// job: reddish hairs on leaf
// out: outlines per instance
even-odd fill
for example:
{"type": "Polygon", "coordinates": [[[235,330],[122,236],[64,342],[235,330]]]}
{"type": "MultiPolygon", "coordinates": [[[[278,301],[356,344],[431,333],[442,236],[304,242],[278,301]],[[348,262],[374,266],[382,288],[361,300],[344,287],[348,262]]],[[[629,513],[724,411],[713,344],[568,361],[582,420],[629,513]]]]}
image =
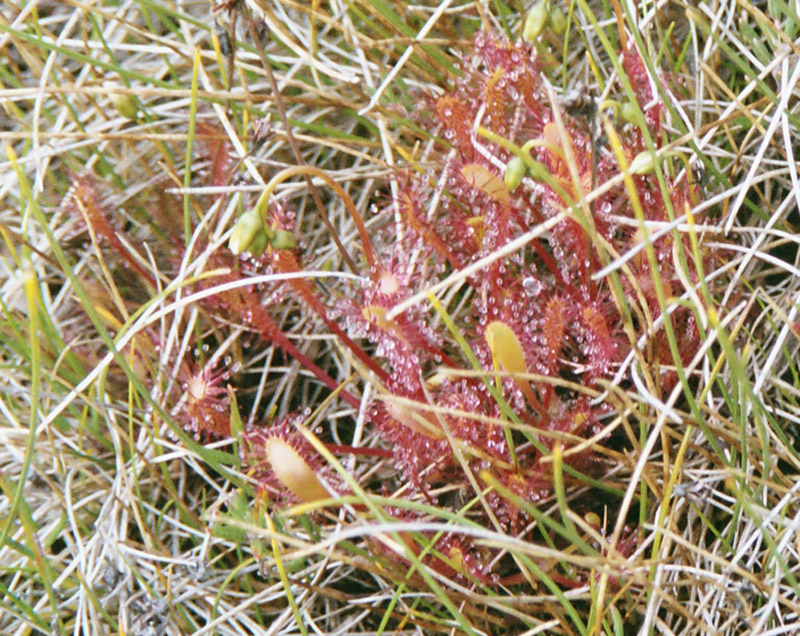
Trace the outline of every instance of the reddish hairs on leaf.
{"type": "Polygon", "coordinates": [[[619,340],[613,336],[606,317],[596,304],[592,303],[584,307],[581,312],[580,317],[583,325],[585,341],[585,350],[593,373],[601,375],[609,372],[613,364],[619,361],[619,340]]]}
{"type": "MultiPolygon", "coordinates": [[[[487,123],[497,123],[501,122],[505,123],[506,118],[504,117],[507,106],[505,97],[499,89],[498,84],[505,73],[503,67],[498,67],[494,71],[487,79],[484,86],[484,100],[486,104],[486,109],[487,123]]],[[[503,133],[506,132],[498,128],[498,132],[503,133]]]]}
{"type": "Polygon", "coordinates": [[[318,476],[325,474],[327,481],[338,482],[323,463],[319,455],[307,439],[297,430],[296,425],[303,422],[304,417],[295,413],[270,426],[258,425],[247,427],[241,437],[241,453],[245,471],[258,482],[261,488],[272,491],[279,500],[311,502],[326,499],[330,496],[318,476]]]}
{"type": "MultiPolygon", "coordinates": [[[[228,137],[222,129],[207,122],[198,122],[196,128],[198,139],[204,141],[207,157],[210,163],[208,182],[210,186],[222,187],[228,185],[230,178],[228,170],[230,163],[229,153],[231,144],[228,137]]],[[[224,196],[220,192],[217,197],[224,196]]]]}
{"type": "Polygon", "coordinates": [[[155,280],[152,274],[143,268],[118,237],[118,231],[111,224],[108,217],[110,213],[100,201],[95,181],[91,175],[84,175],[76,180],[71,191],[71,199],[67,204],[74,214],[90,227],[95,234],[107,242],[123,259],[130,266],[143,278],[148,281],[151,285],[155,285],[155,280]]]}
{"type": "Polygon", "coordinates": [[[221,438],[230,436],[230,407],[227,397],[227,389],[220,385],[230,377],[230,372],[227,368],[217,372],[210,364],[199,367],[188,361],[181,370],[182,387],[186,394],[186,401],[181,414],[181,420],[185,429],[197,437],[214,438],[221,438]]]}
{"type": "Polygon", "coordinates": [[[562,348],[567,326],[567,307],[565,299],[559,295],[553,295],[547,302],[543,313],[544,317],[542,330],[545,340],[549,370],[553,370],[556,364],[556,361],[562,348]]]}
{"type": "Polygon", "coordinates": [[[437,118],[447,131],[445,137],[453,139],[464,160],[471,160],[474,153],[472,142],[471,122],[472,118],[468,109],[462,101],[453,95],[447,95],[436,100],[435,107],[437,118]]]}

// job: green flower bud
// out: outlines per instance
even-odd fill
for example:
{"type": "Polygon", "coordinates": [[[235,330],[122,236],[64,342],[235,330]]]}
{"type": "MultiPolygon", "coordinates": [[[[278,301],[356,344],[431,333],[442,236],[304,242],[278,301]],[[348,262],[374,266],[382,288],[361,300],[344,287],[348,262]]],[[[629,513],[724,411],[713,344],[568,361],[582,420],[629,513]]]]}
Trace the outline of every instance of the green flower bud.
{"type": "Polygon", "coordinates": [[[109,97],[113,106],[122,117],[131,120],[135,120],[138,112],[138,103],[136,97],[130,94],[110,93],[109,97]]]}
{"type": "MultiPolygon", "coordinates": [[[[252,249],[250,249],[251,245],[259,234],[265,234],[265,229],[262,217],[254,210],[250,210],[241,216],[236,223],[229,240],[229,249],[236,255],[248,250],[254,253],[252,249]]],[[[266,234],[263,241],[265,241],[264,248],[266,247],[266,234]]]]}
{"type": "Polygon", "coordinates": [[[266,249],[270,241],[268,234],[264,231],[260,231],[255,236],[250,244],[247,248],[247,251],[254,256],[260,256],[266,249]]]}
{"type": "Polygon", "coordinates": [[[553,7],[549,13],[549,27],[551,32],[558,37],[561,37],[566,32],[567,26],[567,19],[566,17],[559,7],[553,7]]]}
{"type": "Polygon", "coordinates": [[[532,162],[533,165],[528,167],[528,172],[531,177],[537,181],[544,182],[551,175],[547,167],[544,163],[537,161],[532,162]]]}
{"type": "Polygon", "coordinates": [[[519,185],[527,172],[527,168],[524,162],[520,157],[514,156],[509,161],[506,166],[504,174],[504,182],[510,192],[513,192],[519,185]]]}
{"type": "Polygon", "coordinates": [[[277,250],[294,249],[297,247],[297,240],[293,233],[285,230],[276,230],[271,240],[272,247],[277,250]]]}
{"type": "Polygon", "coordinates": [[[623,120],[629,123],[636,123],[637,119],[637,109],[635,105],[631,102],[625,102],[622,106],[620,111],[620,115],[623,120]]]}
{"type": "Polygon", "coordinates": [[[630,167],[630,172],[639,175],[644,175],[652,173],[655,168],[654,158],[650,151],[645,150],[639,153],[632,161],[630,167]]]}
{"type": "Polygon", "coordinates": [[[548,20],[548,12],[545,0],[540,0],[529,10],[524,23],[523,32],[523,40],[527,43],[535,43],[538,39],[544,28],[548,20]]]}

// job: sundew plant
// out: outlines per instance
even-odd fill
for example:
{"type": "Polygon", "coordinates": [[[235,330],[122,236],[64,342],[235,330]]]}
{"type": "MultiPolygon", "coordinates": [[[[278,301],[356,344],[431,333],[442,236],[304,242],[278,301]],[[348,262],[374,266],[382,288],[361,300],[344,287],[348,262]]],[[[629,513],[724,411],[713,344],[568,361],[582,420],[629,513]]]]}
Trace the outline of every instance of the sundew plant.
{"type": "Polygon", "coordinates": [[[0,630],[4,633],[246,634],[792,634],[800,623],[797,510],[798,341],[797,180],[795,161],[798,17],[788,4],[645,2],[424,3],[154,2],[5,4],[0,20],[0,92],[7,117],[2,178],[2,326],[0,332],[2,447],[0,518],[0,630]]]}
{"type": "MultiPolygon", "coordinates": [[[[359,277],[336,292],[323,292],[306,278],[293,278],[281,284],[302,311],[315,313],[351,355],[362,381],[374,387],[363,414],[397,473],[390,486],[434,508],[417,511],[400,507],[388,516],[421,520],[438,508],[451,513],[453,492],[473,501],[464,517],[479,526],[532,539],[541,534],[534,507],[567,478],[587,487],[571,506],[592,525],[620,487],[597,478],[620,460],[619,452],[638,443],[637,415],[651,407],[669,416],[665,401],[681,380],[690,387],[686,369],[698,353],[703,330],[698,310],[685,303],[664,311],[669,301],[704,282],[708,299],[725,279],[704,274],[718,271],[722,251],[676,232],[676,218],[690,224],[700,222],[690,211],[702,193],[688,164],[670,156],[661,127],[663,106],[635,49],[621,55],[635,100],[617,109],[641,116],[642,127],[593,112],[571,114],[569,105],[558,101],[531,48],[482,30],[472,39],[475,53],[453,91],[437,97],[420,95],[419,122],[434,123],[436,136],[423,171],[412,165],[397,176],[397,196],[376,212],[375,231],[359,249],[364,256],[359,277]],[[639,393],[633,402],[618,395],[629,387],[639,393]]],[[[289,275],[302,271],[303,249],[293,238],[288,249],[275,245],[280,232],[300,235],[283,209],[255,207],[238,221],[230,246],[246,255],[238,276],[255,278],[261,272],[289,275]],[[239,240],[246,230],[253,239],[239,240]]],[[[424,563],[496,581],[503,580],[504,562],[498,551],[478,550],[468,537],[441,531],[424,563]]],[[[327,492],[313,479],[312,495],[281,475],[284,454],[273,455],[271,437],[260,421],[244,430],[247,463],[277,492],[287,490],[305,501],[327,492]]],[[[246,298],[238,291],[211,299],[267,340],[274,340],[261,299],[271,290],[254,285],[246,298]]],[[[575,588],[588,582],[571,565],[557,577],[575,588]]],[[[276,419],[274,438],[285,443],[294,427],[276,419]]],[[[314,366],[309,369],[324,382],[328,376],[314,366]]],[[[411,537],[409,550],[422,551],[411,537]]]]}

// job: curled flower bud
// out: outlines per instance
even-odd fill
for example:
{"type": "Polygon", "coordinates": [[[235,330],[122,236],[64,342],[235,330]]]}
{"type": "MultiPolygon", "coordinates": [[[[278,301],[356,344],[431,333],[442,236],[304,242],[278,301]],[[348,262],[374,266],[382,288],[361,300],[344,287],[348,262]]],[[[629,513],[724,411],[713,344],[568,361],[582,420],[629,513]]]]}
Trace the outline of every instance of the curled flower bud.
{"type": "Polygon", "coordinates": [[[528,166],[528,174],[534,179],[538,181],[546,181],[550,174],[550,173],[547,167],[544,163],[537,161],[533,161],[531,165],[528,166]]]}
{"type": "Polygon", "coordinates": [[[567,24],[567,19],[566,17],[559,7],[553,7],[549,13],[549,17],[548,21],[549,25],[549,30],[558,37],[560,37],[566,32],[567,24]]]}
{"type": "Polygon", "coordinates": [[[247,248],[247,251],[254,256],[260,256],[266,249],[270,242],[270,237],[267,231],[259,231],[247,248]]]}
{"type": "Polygon", "coordinates": [[[270,242],[273,249],[278,250],[288,250],[297,248],[297,240],[293,233],[285,230],[276,230],[270,242]]]}
{"type": "Polygon", "coordinates": [[[654,157],[650,151],[645,150],[639,153],[632,161],[630,167],[630,172],[639,175],[644,175],[652,173],[655,168],[654,157]]]}
{"type": "Polygon", "coordinates": [[[504,181],[509,191],[513,192],[518,187],[526,173],[527,169],[523,161],[520,157],[514,156],[509,161],[506,166],[504,174],[504,181]]]}
{"type": "Polygon", "coordinates": [[[620,115],[623,120],[629,123],[636,123],[637,109],[635,105],[631,101],[626,101],[622,106],[620,111],[620,115]]]}
{"type": "Polygon", "coordinates": [[[548,20],[549,14],[545,0],[540,0],[529,10],[524,23],[523,32],[523,40],[527,43],[535,43],[541,34],[548,20]]]}
{"type": "MultiPolygon", "coordinates": [[[[250,246],[256,246],[257,237],[261,234],[265,233],[264,223],[262,217],[254,210],[250,210],[241,216],[236,223],[229,240],[229,249],[236,255],[237,255],[249,249],[252,253],[256,252],[250,246]]],[[[264,244],[261,251],[266,247],[266,235],[263,240],[264,244]]]]}

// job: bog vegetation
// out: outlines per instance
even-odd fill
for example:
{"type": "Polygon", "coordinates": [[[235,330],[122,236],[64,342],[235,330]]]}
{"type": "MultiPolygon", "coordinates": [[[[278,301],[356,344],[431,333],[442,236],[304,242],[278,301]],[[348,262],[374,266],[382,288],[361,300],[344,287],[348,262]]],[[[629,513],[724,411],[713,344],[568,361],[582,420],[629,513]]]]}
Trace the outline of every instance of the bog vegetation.
{"type": "Polygon", "coordinates": [[[0,92],[5,110],[2,183],[1,465],[0,572],[2,633],[391,634],[789,634],[798,632],[798,374],[795,359],[800,339],[796,149],[799,16],[786,3],[577,1],[393,3],[198,2],[18,3],[7,0],[0,15],[0,92]]]}

